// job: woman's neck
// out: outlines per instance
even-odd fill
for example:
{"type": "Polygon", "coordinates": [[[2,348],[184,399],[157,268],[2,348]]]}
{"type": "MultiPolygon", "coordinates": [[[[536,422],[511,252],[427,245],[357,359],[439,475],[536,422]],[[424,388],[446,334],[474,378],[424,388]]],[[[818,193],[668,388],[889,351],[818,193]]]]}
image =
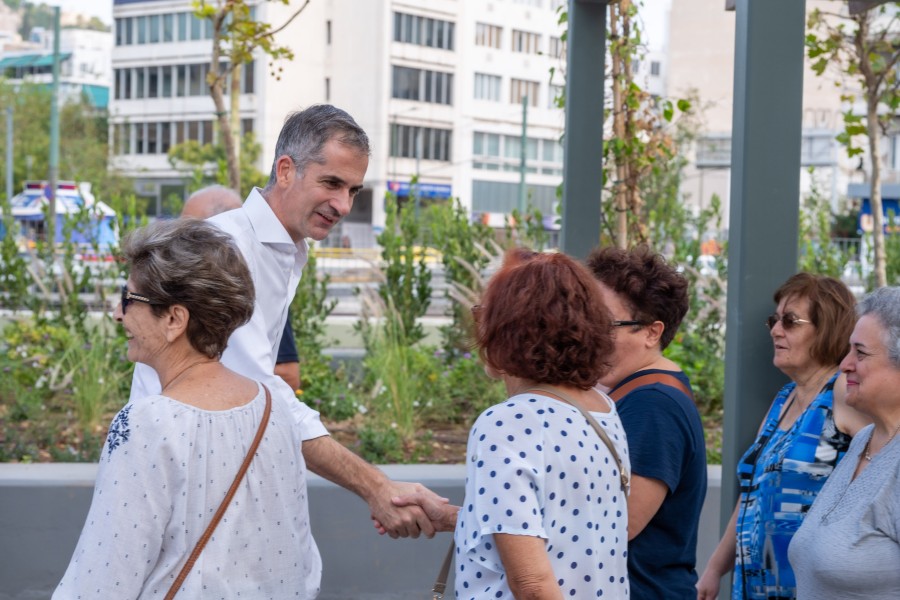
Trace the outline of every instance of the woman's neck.
{"type": "Polygon", "coordinates": [[[798,403],[803,407],[808,406],[819,393],[836,370],[835,366],[825,366],[818,365],[795,375],[791,378],[795,383],[795,396],[798,403]]]}

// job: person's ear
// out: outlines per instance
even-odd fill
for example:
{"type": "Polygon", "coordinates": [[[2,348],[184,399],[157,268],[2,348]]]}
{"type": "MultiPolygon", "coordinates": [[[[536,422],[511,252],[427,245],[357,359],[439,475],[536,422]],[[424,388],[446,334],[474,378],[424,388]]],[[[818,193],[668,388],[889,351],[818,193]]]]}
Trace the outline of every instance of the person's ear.
{"type": "Polygon", "coordinates": [[[170,306],[167,310],[166,319],[166,340],[171,343],[186,332],[187,327],[190,315],[189,310],[183,305],[178,304],[170,306]]]}
{"type": "Polygon", "coordinates": [[[662,336],[665,329],[664,322],[656,320],[644,328],[647,334],[646,340],[648,347],[654,347],[660,345],[661,336],[662,336]]]}
{"type": "Polygon", "coordinates": [[[282,155],[277,159],[275,167],[277,185],[289,185],[297,174],[296,166],[291,158],[286,155],[282,155]]]}

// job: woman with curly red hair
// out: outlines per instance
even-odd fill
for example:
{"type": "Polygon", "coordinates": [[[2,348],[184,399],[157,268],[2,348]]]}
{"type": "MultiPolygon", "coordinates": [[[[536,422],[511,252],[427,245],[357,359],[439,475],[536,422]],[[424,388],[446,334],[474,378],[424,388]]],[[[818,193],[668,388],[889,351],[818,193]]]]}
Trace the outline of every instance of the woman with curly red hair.
{"type": "MultiPolygon", "coordinates": [[[[621,470],[629,471],[627,443],[613,401],[592,386],[606,373],[613,349],[610,318],[595,281],[582,265],[562,254],[544,254],[518,249],[508,252],[502,268],[492,278],[475,313],[478,348],[489,376],[503,380],[510,398],[480,414],[469,435],[465,501],[462,508],[426,502],[424,508],[440,530],[455,530],[457,599],[505,598],[627,598],[629,586],[627,575],[627,505],[621,470]],[[590,412],[600,431],[578,410],[578,405],[590,412]]],[[[420,503],[418,497],[406,497],[401,502],[420,503]]]]}

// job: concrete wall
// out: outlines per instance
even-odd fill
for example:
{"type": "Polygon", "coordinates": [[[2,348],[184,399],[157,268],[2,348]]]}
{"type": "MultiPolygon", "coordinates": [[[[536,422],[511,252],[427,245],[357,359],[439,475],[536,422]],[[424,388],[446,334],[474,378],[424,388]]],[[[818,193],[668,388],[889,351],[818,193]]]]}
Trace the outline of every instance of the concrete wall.
{"type": "MultiPolygon", "coordinates": [[[[0,472],[0,600],[47,599],[64,572],[73,551],[91,500],[96,469],[95,464],[43,464],[35,465],[1,464],[0,472]]],[[[321,600],[384,600],[427,596],[451,538],[450,534],[439,534],[435,539],[395,540],[377,535],[372,527],[366,505],[354,495],[315,476],[310,481],[310,509],[314,532],[324,563],[321,600]]],[[[382,468],[393,479],[421,482],[458,505],[463,500],[464,465],[393,465],[382,468]]],[[[709,467],[709,488],[700,524],[698,555],[698,571],[706,562],[718,540],[721,468],[709,467]]],[[[452,591],[452,575],[448,590],[452,591]]]]}

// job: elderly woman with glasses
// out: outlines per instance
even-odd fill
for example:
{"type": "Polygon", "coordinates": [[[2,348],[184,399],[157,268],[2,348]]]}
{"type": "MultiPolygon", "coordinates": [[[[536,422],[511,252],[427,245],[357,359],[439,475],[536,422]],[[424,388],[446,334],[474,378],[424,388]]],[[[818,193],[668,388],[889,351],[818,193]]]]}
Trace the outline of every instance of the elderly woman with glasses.
{"type": "Polygon", "coordinates": [[[688,282],[675,268],[644,245],[630,250],[608,247],[596,250],[588,257],[587,264],[599,282],[598,287],[613,318],[614,352],[610,358],[611,368],[599,381],[614,399],[628,437],[633,472],[628,525],[628,566],[632,599],[686,599],[695,596],[697,530],[703,501],[706,493],[706,454],[702,423],[693,399],[689,381],[678,365],[664,356],[663,351],[673,339],[688,308],[688,282]]]}
{"type": "Polygon", "coordinates": [[[884,600],[900,598],[900,444],[897,436],[900,428],[900,287],[890,287],[877,290],[864,299],[858,308],[859,319],[850,338],[850,351],[839,366],[846,376],[848,404],[871,418],[874,423],[859,431],[845,457],[832,473],[790,544],[789,556],[797,577],[797,597],[801,599],[829,600],[848,599],[884,600]]]}
{"type": "Polygon", "coordinates": [[[800,273],[788,279],[775,293],[776,312],[766,320],[775,350],[773,364],[791,379],[777,394],[754,442],[739,461],[740,497],[727,529],[698,584],[698,599],[711,599],[717,596],[721,576],[734,568],[732,599],[796,598],[795,574],[788,560],[788,546],[825,482],[849,448],[851,439],[869,420],[848,405],[845,379],[840,376],[838,365],[849,349],[850,334],[855,322],[854,297],[843,283],[831,277],[800,273]]]}
{"type": "Polygon", "coordinates": [[[57,599],[82,598],[150,598],[176,593],[185,598],[315,598],[320,558],[307,526],[308,512],[302,476],[301,433],[290,416],[290,408],[260,384],[225,368],[219,361],[231,332],[249,320],[254,309],[254,288],[248,268],[231,237],[207,222],[192,220],[161,221],[133,233],[122,245],[131,272],[114,316],[126,332],[128,360],[149,364],[159,376],[162,393],[130,401],[113,419],[101,454],[92,505],[71,562],[53,597],[57,599]],[[220,506],[225,512],[196,562],[185,570],[186,578],[174,584],[220,506]],[[255,452],[249,451],[263,424],[266,430],[255,452]],[[222,503],[234,481],[237,487],[230,501],[222,503]],[[249,469],[238,479],[243,464],[249,457],[249,469]]]}

